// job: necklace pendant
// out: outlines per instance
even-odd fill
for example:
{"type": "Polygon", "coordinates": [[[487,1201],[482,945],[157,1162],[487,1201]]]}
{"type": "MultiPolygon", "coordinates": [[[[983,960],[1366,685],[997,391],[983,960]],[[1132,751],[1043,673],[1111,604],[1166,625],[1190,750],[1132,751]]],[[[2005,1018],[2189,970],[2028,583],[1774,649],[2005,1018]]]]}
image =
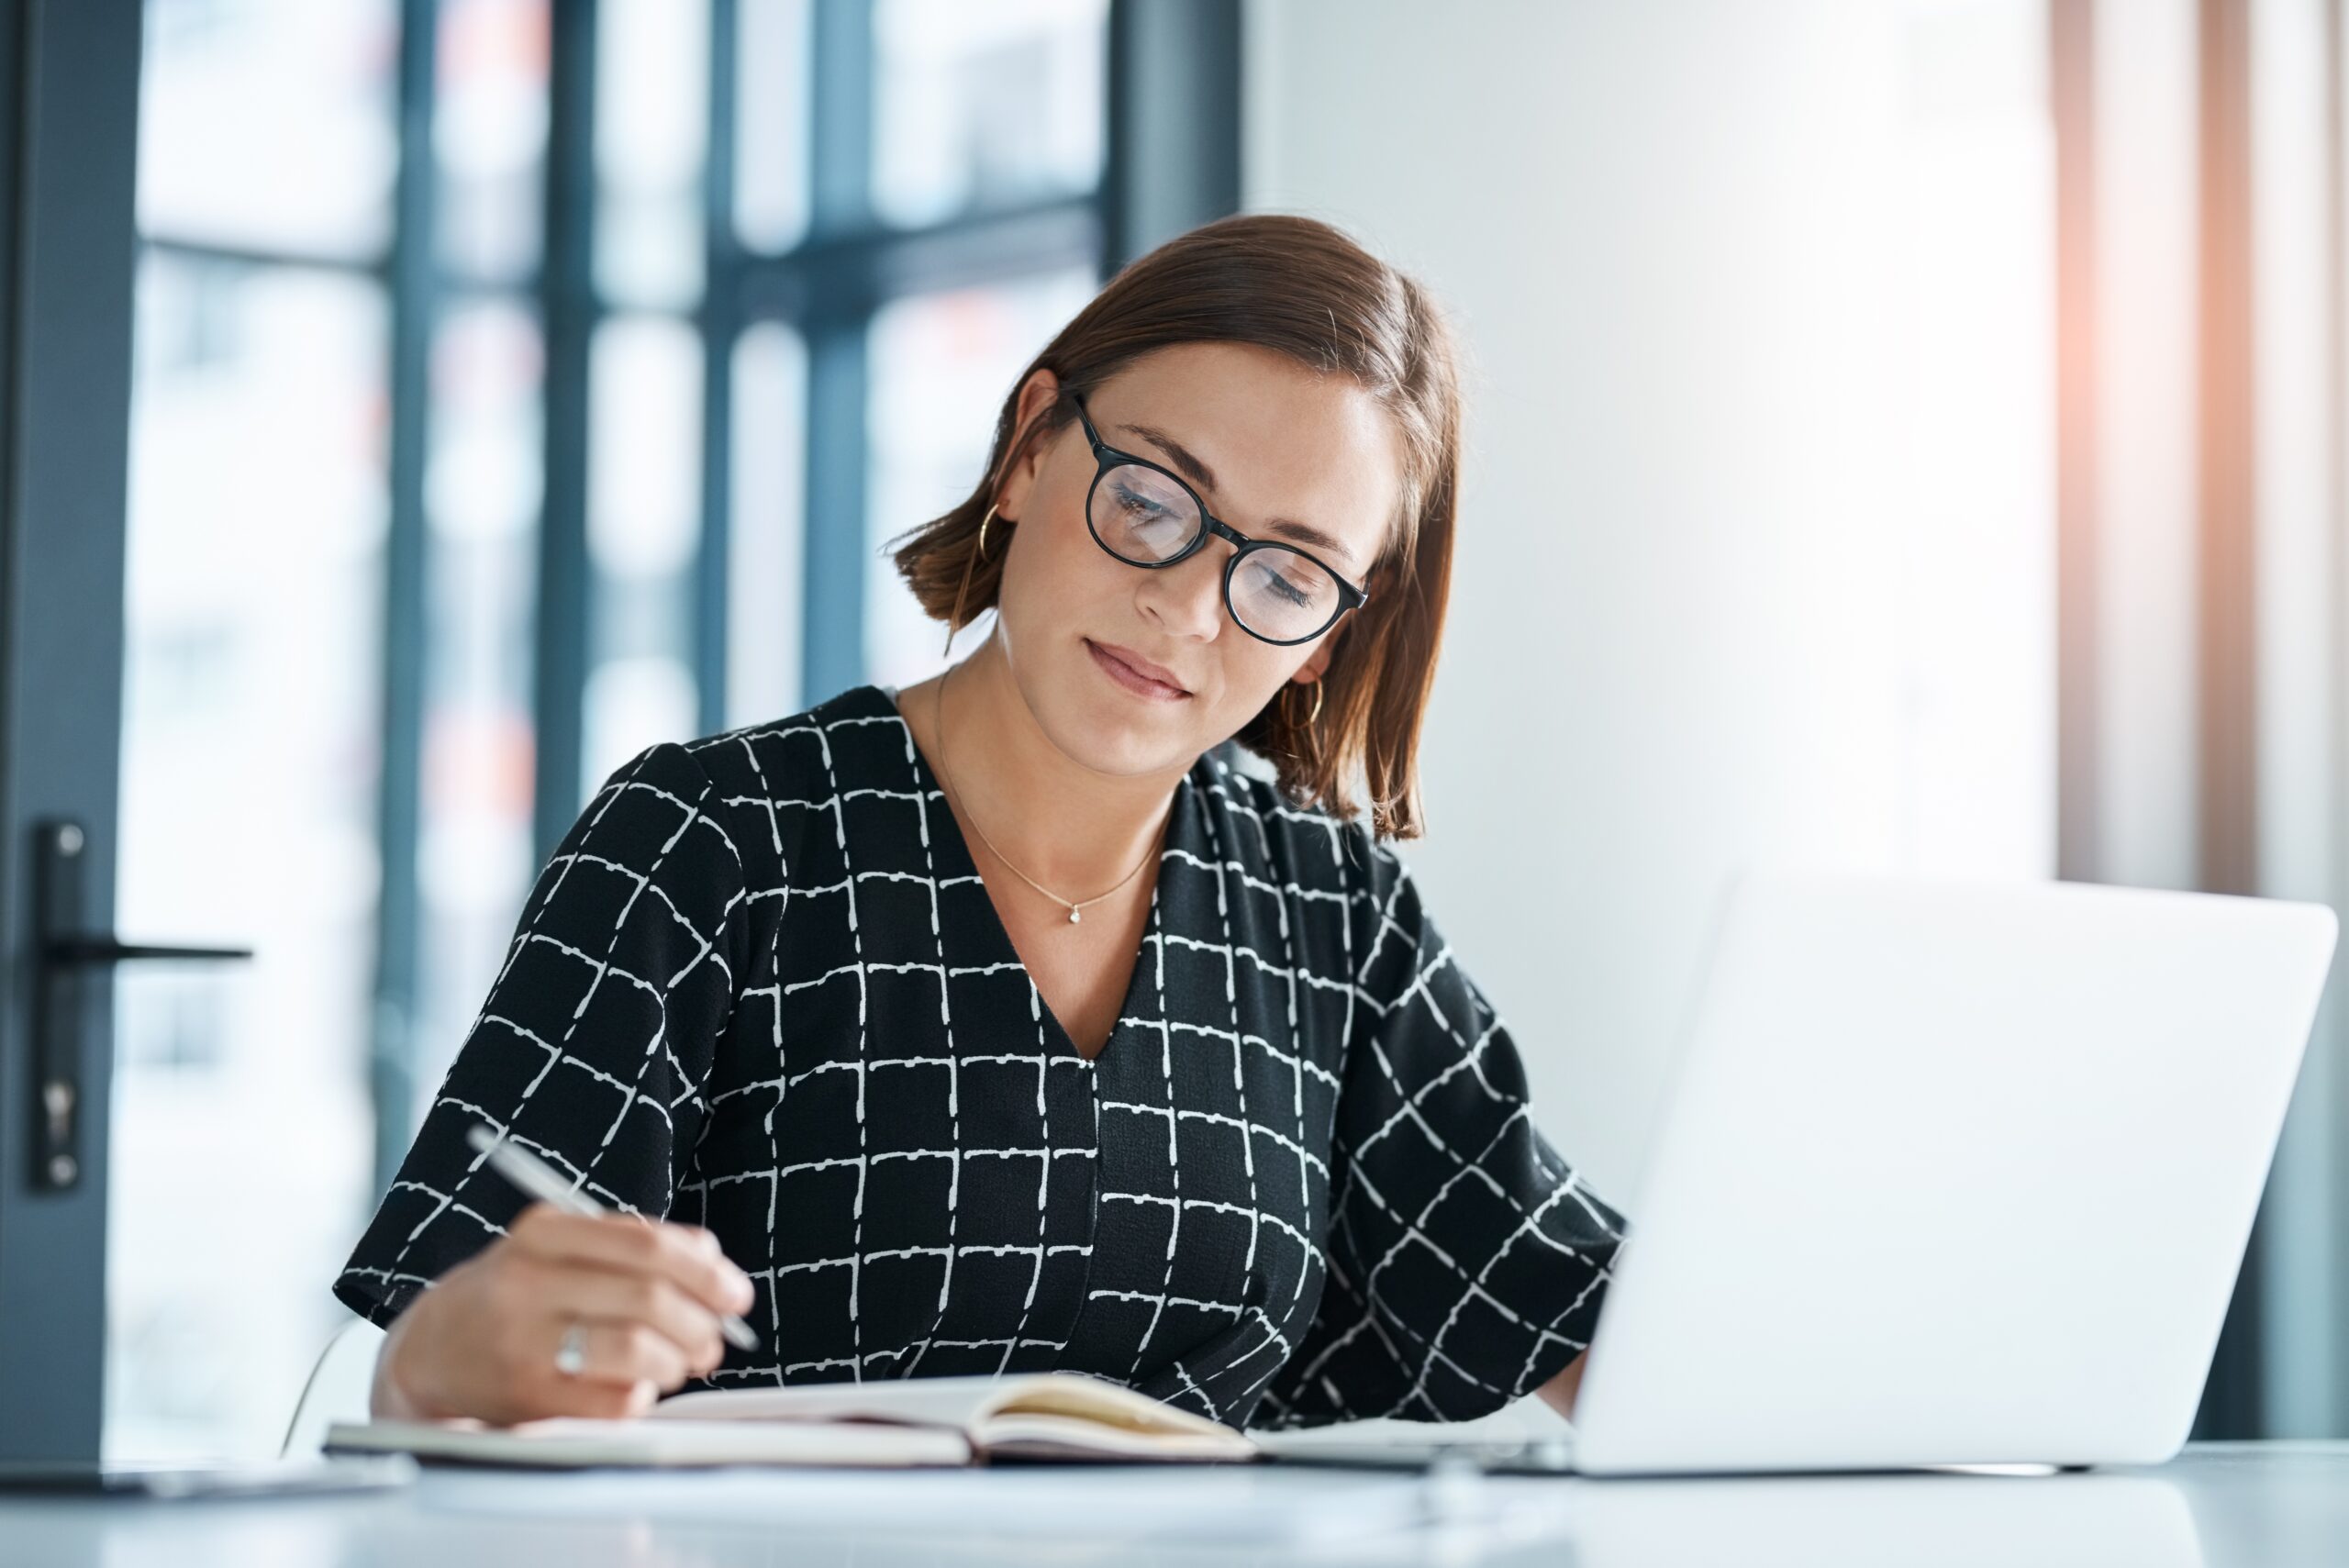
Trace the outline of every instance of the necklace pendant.
{"type": "Polygon", "coordinates": [[[1073,905],[1070,909],[1069,917],[1069,924],[1080,923],[1081,916],[1078,907],[1073,905]]]}

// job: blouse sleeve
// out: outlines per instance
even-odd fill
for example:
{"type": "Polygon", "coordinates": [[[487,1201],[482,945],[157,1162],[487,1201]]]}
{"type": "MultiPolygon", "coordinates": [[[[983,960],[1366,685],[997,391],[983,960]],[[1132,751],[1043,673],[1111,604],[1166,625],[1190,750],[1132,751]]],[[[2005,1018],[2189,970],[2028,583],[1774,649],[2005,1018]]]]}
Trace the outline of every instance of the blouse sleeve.
{"type": "Polygon", "coordinates": [[[352,1310],[385,1326],[441,1273],[487,1244],[527,1201],[466,1143],[465,1131],[477,1123],[511,1137],[610,1208],[663,1218],[696,1141],[717,1042],[729,1020],[744,957],[746,879],[738,841],[709,777],[687,748],[662,741],[617,769],[583,809],[527,897],[501,968],[387,1192],[332,1288],[352,1310]]]}
{"type": "Polygon", "coordinates": [[[1422,905],[1414,878],[1390,849],[1362,834],[1369,871],[1353,893],[1356,998],[1333,1130],[1326,1284],[1315,1320],[1269,1387],[1257,1426],[1295,1428],[1370,1417],[1450,1421],[1486,1416],[1546,1383],[1586,1347],[1627,1223],[1561,1157],[1532,1120],[1524,1068],[1511,1035],[1422,905]]]}

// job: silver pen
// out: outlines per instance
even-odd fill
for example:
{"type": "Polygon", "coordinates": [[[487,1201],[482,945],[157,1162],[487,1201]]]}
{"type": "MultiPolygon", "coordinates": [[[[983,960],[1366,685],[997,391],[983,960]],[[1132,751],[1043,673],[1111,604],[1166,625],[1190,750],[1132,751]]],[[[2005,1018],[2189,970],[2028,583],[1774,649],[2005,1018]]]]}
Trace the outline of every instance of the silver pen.
{"type": "MultiPolygon", "coordinates": [[[[567,1213],[598,1217],[612,1212],[578,1189],[542,1160],[478,1123],[467,1129],[467,1141],[486,1158],[488,1163],[526,1195],[546,1201],[567,1213]]],[[[721,1331],[729,1341],[742,1350],[755,1350],[761,1345],[757,1334],[740,1315],[727,1313],[720,1316],[721,1331]]]]}

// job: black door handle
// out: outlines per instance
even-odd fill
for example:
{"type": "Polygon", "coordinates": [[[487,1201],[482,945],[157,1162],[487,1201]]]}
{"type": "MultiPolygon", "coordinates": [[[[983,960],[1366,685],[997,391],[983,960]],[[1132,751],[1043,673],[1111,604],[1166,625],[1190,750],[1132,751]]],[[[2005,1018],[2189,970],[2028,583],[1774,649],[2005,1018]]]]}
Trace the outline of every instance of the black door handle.
{"type": "Polygon", "coordinates": [[[253,956],[250,949],[185,947],[126,944],[110,936],[83,935],[51,940],[47,948],[48,962],[55,965],[98,966],[130,960],[225,960],[248,959],[253,956]]]}
{"type": "Polygon", "coordinates": [[[83,1166],[79,1147],[83,1081],[84,998],[90,972],[128,961],[213,961],[250,959],[252,950],[124,943],[112,935],[82,931],[84,831],[76,821],[48,819],[34,828],[37,893],[36,950],[39,956],[36,1006],[33,1184],[37,1191],[63,1191],[77,1185],[83,1166]]]}

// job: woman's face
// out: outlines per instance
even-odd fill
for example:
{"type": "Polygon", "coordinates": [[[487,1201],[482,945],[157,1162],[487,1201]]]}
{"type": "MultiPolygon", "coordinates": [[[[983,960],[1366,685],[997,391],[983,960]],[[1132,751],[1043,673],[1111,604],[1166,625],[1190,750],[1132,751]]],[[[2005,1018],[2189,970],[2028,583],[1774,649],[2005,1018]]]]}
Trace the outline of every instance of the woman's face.
{"type": "MultiPolygon", "coordinates": [[[[1353,613],[1308,642],[1276,646],[1234,625],[1223,603],[1223,573],[1237,546],[1213,536],[1189,558],[1166,568],[1137,568],[1107,553],[1089,532],[1085,508],[1097,465],[1080,422],[1032,448],[998,491],[999,517],[1015,517],[999,594],[997,632],[1022,695],[1050,739],[1068,756],[1108,773],[1177,772],[1245,726],[1300,670],[1318,679],[1353,613]],[[1111,662],[1118,651],[1163,669],[1181,691],[1136,690],[1111,662]]],[[[1391,419],[1354,381],[1315,373],[1284,355],[1243,344],[1203,343],[1172,346],[1134,361],[1086,395],[1085,408],[1104,442],[1183,475],[1215,516],[1246,537],[1297,542],[1348,581],[1375,595],[1370,570],[1401,498],[1400,456],[1391,419]],[[1283,518],[1327,536],[1327,544],[1282,531],[1283,518]]],[[[1059,390],[1052,373],[1038,371],[1021,390],[1018,428],[1027,430],[1059,390]]]]}

